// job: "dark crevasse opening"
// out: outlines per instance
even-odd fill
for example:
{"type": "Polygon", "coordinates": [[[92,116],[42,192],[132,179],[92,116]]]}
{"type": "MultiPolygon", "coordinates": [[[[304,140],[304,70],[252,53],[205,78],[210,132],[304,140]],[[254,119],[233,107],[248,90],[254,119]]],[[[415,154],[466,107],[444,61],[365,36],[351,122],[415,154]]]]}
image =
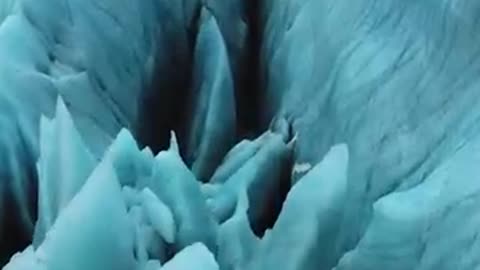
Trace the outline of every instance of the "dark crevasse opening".
{"type": "MultiPolygon", "coordinates": [[[[203,6],[213,14],[216,14],[213,7],[198,5],[191,22],[178,26],[167,36],[168,42],[166,47],[161,47],[165,42],[161,43],[158,52],[155,70],[152,81],[140,102],[141,113],[138,122],[137,139],[142,146],[149,146],[156,153],[167,148],[169,143],[171,130],[175,131],[179,139],[180,149],[187,165],[191,166],[193,162],[186,157],[189,126],[191,100],[193,83],[196,38],[200,27],[200,14],[203,6]],[[187,25],[187,29],[182,29],[183,25],[187,25]]],[[[260,54],[263,32],[261,23],[262,5],[261,1],[247,0],[243,2],[243,21],[247,24],[246,46],[241,55],[235,55],[240,59],[230,59],[232,67],[236,114],[236,142],[245,138],[254,139],[269,128],[262,126],[261,117],[261,103],[264,93],[263,89],[264,84],[261,80],[260,69],[260,54]]],[[[281,171],[278,181],[278,190],[270,191],[271,197],[265,199],[263,208],[267,209],[264,216],[251,227],[257,236],[262,236],[267,229],[272,228],[276,221],[290,187],[292,160],[288,160],[283,168],[275,168],[281,171]]],[[[277,131],[284,134],[286,143],[291,139],[291,127],[287,127],[289,130],[277,131]]]]}
{"type": "MultiPolygon", "coordinates": [[[[149,146],[155,153],[163,149],[167,148],[170,136],[170,131],[175,130],[181,139],[184,135],[189,103],[187,101],[190,94],[192,83],[193,50],[195,46],[201,4],[198,4],[191,21],[186,23],[180,22],[175,18],[158,17],[169,24],[169,20],[174,22],[172,26],[161,26],[159,32],[160,41],[156,51],[153,75],[138,100],[139,115],[134,127],[138,142],[143,146],[149,146]]],[[[259,59],[261,43],[260,15],[261,1],[245,0],[244,20],[248,26],[247,41],[247,47],[239,62],[239,68],[235,70],[234,79],[237,116],[237,141],[245,137],[254,138],[263,132],[265,128],[260,126],[259,116],[261,109],[260,100],[263,92],[259,74],[259,59]]]]}
{"type": "MultiPolygon", "coordinates": [[[[2,222],[3,230],[9,233],[5,234],[0,245],[0,265],[5,265],[9,260],[16,252],[24,249],[31,241],[31,236],[24,231],[23,226],[22,220],[18,212],[14,211],[5,211],[1,217],[2,222]]],[[[6,203],[5,209],[15,209],[14,199],[9,196],[5,198],[6,203]]]]}
{"type": "Polygon", "coordinates": [[[280,169],[279,177],[276,180],[278,184],[275,189],[274,189],[269,192],[270,196],[267,196],[263,201],[263,206],[266,210],[257,224],[250,223],[253,232],[257,237],[262,238],[266,231],[273,228],[281,212],[284,203],[291,188],[291,174],[293,163],[292,156],[289,156],[280,169]]]}
{"type": "MultiPolygon", "coordinates": [[[[161,41],[156,54],[155,69],[151,80],[139,100],[139,116],[136,125],[136,138],[142,146],[149,146],[154,153],[167,148],[171,130],[175,130],[180,139],[179,143],[183,152],[188,122],[188,114],[191,104],[190,99],[192,88],[192,83],[194,51],[199,25],[199,18],[202,4],[196,6],[192,21],[184,24],[176,24],[167,31],[160,31],[161,41]]],[[[261,43],[260,14],[261,2],[253,0],[246,0],[244,4],[244,20],[248,27],[246,47],[239,59],[229,59],[237,65],[232,68],[232,76],[234,80],[235,102],[237,118],[236,125],[237,140],[244,138],[254,138],[263,132],[266,127],[260,127],[260,103],[263,91],[259,71],[259,60],[261,43]]]]}
{"type": "Polygon", "coordinates": [[[188,96],[191,79],[192,62],[191,57],[191,44],[184,44],[189,40],[179,35],[169,39],[167,48],[162,48],[156,57],[156,62],[152,81],[148,84],[144,93],[140,98],[139,103],[140,109],[136,132],[138,142],[143,146],[149,146],[154,153],[167,148],[170,137],[170,131],[177,131],[182,130],[185,117],[186,96],[188,96]]]}
{"type": "Polygon", "coordinates": [[[251,137],[258,136],[262,131],[259,115],[261,110],[261,99],[263,92],[259,66],[260,62],[260,52],[262,39],[260,26],[261,1],[251,0],[246,0],[245,19],[248,25],[247,45],[246,56],[243,60],[243,66],[238,77],[240,78],[237,83],[238,87],[236,92],[237,102],[238,125],[239,135],[242,137],[251,137]]]}
{"type": "MultiPolygon", "coordinates": [[[[164,74],[161,76],[156,76],[149,91],[142,97],[141,106],[140,118],[138,122],[137,139],[142,146],[148,146],[155,153],[167,148],[170,137],[170,131],[174,130],[178,131],[181,127],[184,114],[183,106],[184,102],[183,98],[189,90],[185,81],[190,79],[178,74],[171,74],[171,78],[163,78],[164,74]]],[[[186,66],[178,68],[181,74],[188,70],[186,66]]],[[[160,70],[164,71],[163,67],[155,69],[160,70]]]]}
{"type": "Polygon", "coordinates": [[[288,153],[283,161],[279,165],[280,168],[273,168],[278,169],[277,182],[274,189],[268,192],[269,196],[265,197],[263,202],[265,210],[267,209],[258,224],[251,224],[253,232],[260,238],[264,236],[266,230],[273,228],[279,217],[288,194],[292,187],[292,172],[294,161],[294,156],[293,149],[295,142],[291,123],[283,117],[277,117],[272,120],[269,130],[274,133],[281,135],[283,140],[287,147],[288,153]]]}
{"type": "MultiPolygon", "coordinates": [[[[0,187],[0,198],[3,202],[0,202],[0,230],[7,233],[1,234],[0,243],[0,266],[6,264],[15,253],[22,250],[30,244],[32,240],[33,227],[37,219],[38,183],[38,177],[35,169],[35,165],[28,162],[34,155],[23,139],[20,140],[21,152],[15,157],[13,153],[2,147],[0,147],[8,155],[5,160],[3,156],[0,157],[0,166],[10,166],[11,171],[6,173],[0,170],[0,180],[4,186],[0,187]],[[23,183],[14,182],[18,176],[22,177],[23,183]]],[[[23,138],[21,135],[17,137],[23,138]]]]}
{"type": "MultiPolygon", "coordinates": [[[[199,24],[201,5],[198,4],[190,21],[180,21],[176,18],[159,17],[162,21],[159,25],[157,46],[154,57],[154,70],[137,100],[132,100],[132,103],[136,102],[139,109],[137,118],[133,124],[132,131],[141,147],[149,146],[155,154],[168,147],[170,140],[170,131],[175,130],[179,139],[180,148],[183,153],[186,147],[185,139],[188,131],[188,117],[192,87],[192,79],[194,63],[194,51],[199,24]]],[[[244,20],[247,25],[246,48],[235,62],[238,66],[232,69],[232,74],[235,98],[236,122],[235,143],[245,138],[253,139],[259,136],[269,128],[262,126],[260,121],[261,107],[260,103],[263,93],[263,85],[259,71],[260,60],[261,36],[262,32],[260,20],[261,6],[261,1],[246,0],[244,7],[244,20]]],[[[281,170],[278,181],[278,188],[269,192],[272,196],[264,199],[265,215],[253,227],[254,232],[260,236],[269,228],[273,226],[280,212],[284,200],[290,188],[291,161],[281,167],[274,170],[281,170]]],[[[26,235],[20,227],[21,217],[14,212],[3,218],[5,230],[9,232],[4,240],[9,246],[2,245],[0,249],[2,264],[16,252],[25,248],[31,241],[31,235],[26,235]]],[[[32,204],[32,216],[36,220],[37,206],[32,204]]],[[[37,183],[37,175],[32,175],[33,182],[37,183]]],[[[14,199],[5,199],[13,205],[14,199]]],[[[6,209],[15,209],[9,205],[6,205],[6,209]]],[[[31,196],[34,197],[37,193],[33,192],[31,196]]],[[[33,173],[35,168],[30,168],[33,173]]]]}

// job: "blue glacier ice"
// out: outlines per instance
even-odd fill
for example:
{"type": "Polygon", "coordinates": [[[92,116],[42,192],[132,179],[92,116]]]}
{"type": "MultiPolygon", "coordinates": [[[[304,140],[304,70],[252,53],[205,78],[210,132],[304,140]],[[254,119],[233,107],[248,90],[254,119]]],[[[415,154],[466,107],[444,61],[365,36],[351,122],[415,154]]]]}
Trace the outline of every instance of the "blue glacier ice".
{"type": "Polygon", "coordinates": [[[201,10],[199,30],[196,41],[193,76],[192,103],[192,110],[190,114],[192,118],[189,133],[188,148],[189,152],[187,156],[192,164],[192,170],[199,180],[209,179],[225,154],[234,143],[235,139],[236,110],[232,76],[225,43],[215,18],[205,8],[201,10]]]}
{"type": "Polygon", "coordinates": [[[326,155],[324,159],[304,176],[293,186],[286,199],[279,217],[273,228],[263,238],[258,249],[246,269],[330,269],[335,266],[335,260],[338,247],[333,236],[337,235],[346,193],[348,158],[348,150],[346,145],[335,145],[326,155]],[[289,258],[286,260],[279,260],[279,258],[289,258]],[[298,211],[304,208],[308,211],[298,211]]]}
{"type": "Polygon", "coordinates": [[[93,169],[95,164],[94,159],[84,144],[74,125],[71,117],[63,101],[60,98],[57,103],[56,116],[53,120],[42,118],[40,122],[40,158],[37,164],[38,180],[38,219],[36,225],[33,242],[36,245],[44,240],[45,234],[54,223],[59,213],[68,205],[71,200],[80,190],[93,169]]]}
{"type": "Polygon", "coordinates": [[[203,244],[196,243],[192,245],[188,246],[179,253],[160,269],[167,270],[186,270],[195,269],[218,270],[219,267],[215,260],[213,256],[203,244]]]}
{"type": "Polygon", "coordinates": [[[249,203],[246,189],[241,189],[238,193],[238,201],[235,212],[230,219],[229,219],[220,226],[218,233],[218,252],[217,259],[221,269],[233,270],[234,269],[244,269],[248,263],[252,260],[253,256],[257,251],[260,240],[253,232],[250,225],[247,213],[249,207],[249,203]]]}
{"type": "Polygon", "coordinates": [[[480,270],[479,164],[480,160],[480,105],[478,41],[480,2],[473,0],[380,0],[141,0],[1,0],[0,5],[0,265],[7,270],[30,269],[52,270],[101,269],[149,270],[168,269],[257,270],[262,269],[297,270],[480,270]]]}
{"type": "Polygon", "coordinates": [[[176,234],[176,226],[175,222],[174,217],[171,211],[149,188],[142,189],[141,196],[142,204],[144,211],[144,213],[148,218],[153,229],[168,243],[174,243],[176,234]]]}

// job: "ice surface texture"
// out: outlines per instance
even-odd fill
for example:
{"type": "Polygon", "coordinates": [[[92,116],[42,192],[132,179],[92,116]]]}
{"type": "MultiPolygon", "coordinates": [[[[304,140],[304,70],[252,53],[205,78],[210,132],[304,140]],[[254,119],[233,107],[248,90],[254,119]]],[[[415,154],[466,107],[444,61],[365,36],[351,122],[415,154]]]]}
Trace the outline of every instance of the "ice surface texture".
{"type": "Polygon", "coordinates": [[[336,0],[139,0],[2,0],[0,6],[0,259],[7,269],[201,269],[256,270],[260,269],[339,270],[465,270],[480,269],[480,180],[480,134],[478,38],[480,2],[473,0],[414,1],[336,0]]]}

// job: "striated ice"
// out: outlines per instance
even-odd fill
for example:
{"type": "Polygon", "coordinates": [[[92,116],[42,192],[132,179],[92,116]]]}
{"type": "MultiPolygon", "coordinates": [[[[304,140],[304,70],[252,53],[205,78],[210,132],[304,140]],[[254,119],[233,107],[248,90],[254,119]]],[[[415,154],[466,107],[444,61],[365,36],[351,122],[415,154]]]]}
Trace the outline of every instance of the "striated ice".
{"type": "Polygon", "coordinates": [[[475,254],[478,247],[477,236],[479,232],[480,216],[471,214],[479,200],[479,195],[480,186],[476,178],[471,176],[476,169],[479,158],[480,140],[477,138],[460,147],[456,153],[446,160],[426,178],[423,183],[410,189],[389,194],[383,197],[374,204],[372,221],[365,234],[356,248],[342,258],[337,269],[370,269],[374,268],[405,269],[475,269],[478,258],[475,254]],[[445,231],[453,231],[446,236],[445,231]]]}
{"type": "Polygon", "coordinates": [[[196,42],[194,65],[194,73],[192,95],[192,110],[191,115],[187,157],[192,164],[192,170],[198,179],[206,182],[212,175],[214,170],[220,163],[225,154],[233,144],[235,139],[236,110],[233,83],[228,57],[223,38],[218,27],[216,20],[207,9],[203,8],[200,15],[200,24],[196,42]]]}

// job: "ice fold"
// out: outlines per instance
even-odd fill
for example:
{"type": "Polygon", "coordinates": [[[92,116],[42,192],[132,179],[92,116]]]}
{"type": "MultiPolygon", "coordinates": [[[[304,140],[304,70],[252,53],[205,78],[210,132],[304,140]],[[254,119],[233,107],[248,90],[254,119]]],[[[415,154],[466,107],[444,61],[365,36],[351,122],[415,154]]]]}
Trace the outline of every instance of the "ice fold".
{"type": "Polygon", "coordinates": [[[190,114],[187,156],[187,161],[192,163],[192,170],[199,180],[208,181],[228,150],[234,143],[236,132],[236,104],[231,69],[225,44],[216,20],[207,9],[203,7],[200,17],[200,25],[195,48],[193,84],[191,101],[192,109],[190,114]]]}

